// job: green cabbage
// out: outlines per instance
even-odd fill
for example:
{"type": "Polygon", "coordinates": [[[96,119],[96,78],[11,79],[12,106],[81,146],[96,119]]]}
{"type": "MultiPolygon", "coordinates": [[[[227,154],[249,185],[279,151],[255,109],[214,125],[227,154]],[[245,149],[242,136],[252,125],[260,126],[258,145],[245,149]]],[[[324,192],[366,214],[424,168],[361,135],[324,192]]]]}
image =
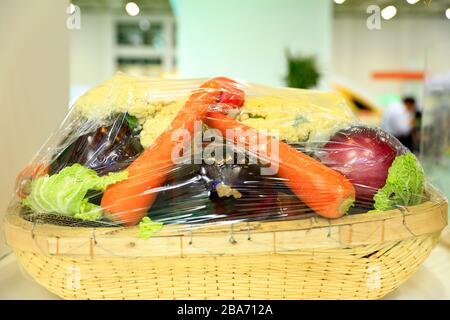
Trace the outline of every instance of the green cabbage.
{"type": "Polygon", "coordinates": [[[93,170],[78,164],[74,164],[65,168],[58,173],[50,176],[48,175],[40,177],[32,182],[31,191],[30,195],[23,200],[23,205],[38,213],[53,213],[65,215],[85,220],[96,220],[102,217],[102,210],[99,206],[89,202],[89,198],[86,197],[88,191],[104,191],[110,185],[126,179],[128,175],[127,171],[123,171],[106,175],[101,177],[93,170]]]}
{"type": "Polygon", "coordinates": [[[153,234],[161,229],[163,225],[162,223],[153,221],[148,217],[144,217],[139,224],[139,237],[146,239],[150,238],[153,234]]]}
{"type": "Polygon", "coordinates": [[[375,202],[374,207],[376,211],[384,211],[399,206],[409,206],[419,204],[422,200],[424,189],[424,172],[417,159],[412,153],[408,153],[396,157],[388,171],[388,176],[385,185],[375,194],[374,198],[375,202]]]}

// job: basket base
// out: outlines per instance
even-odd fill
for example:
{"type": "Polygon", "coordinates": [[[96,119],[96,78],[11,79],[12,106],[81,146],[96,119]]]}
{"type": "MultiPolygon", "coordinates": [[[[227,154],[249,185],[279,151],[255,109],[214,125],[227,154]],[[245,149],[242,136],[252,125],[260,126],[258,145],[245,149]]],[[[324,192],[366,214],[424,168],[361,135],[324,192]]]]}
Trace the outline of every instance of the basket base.
{"type": "Polygon", "coordinates": [[[154,258],[105,257],[51,256],[30,252],[16,250],[16,254],[24,269],[39,283],[52,292],[65,299],[378,299],[393,291],[413,273],[429,254],[439,238],[438,233],[374,245],[367,245],[344,249],[319,249],[301,250],[291,253],[241,256],[218,256],[154,258]]]}

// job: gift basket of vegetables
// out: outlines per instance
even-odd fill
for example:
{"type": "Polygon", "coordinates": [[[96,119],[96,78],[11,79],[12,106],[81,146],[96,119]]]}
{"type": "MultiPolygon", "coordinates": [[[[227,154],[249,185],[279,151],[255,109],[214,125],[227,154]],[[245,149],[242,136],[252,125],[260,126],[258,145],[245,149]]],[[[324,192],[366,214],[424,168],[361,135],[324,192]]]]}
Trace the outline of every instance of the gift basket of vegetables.
{"type": "Polygon", "coordinates": [[[17,178],[16,191],[5,218],[5,235],[23,267],[36,281],[61,297],[76,299],[370,299],[382,297],[396,288],[414,272],[429,254],[447,223],[447,200],[427,181],[418,159],[396,139],[380,129],[359,123],[341,97],[331,93],[262,86],[220,77],[208,80],[154,80],[118,75],[89,91],[78,99],[61,125],[17,178]]]}

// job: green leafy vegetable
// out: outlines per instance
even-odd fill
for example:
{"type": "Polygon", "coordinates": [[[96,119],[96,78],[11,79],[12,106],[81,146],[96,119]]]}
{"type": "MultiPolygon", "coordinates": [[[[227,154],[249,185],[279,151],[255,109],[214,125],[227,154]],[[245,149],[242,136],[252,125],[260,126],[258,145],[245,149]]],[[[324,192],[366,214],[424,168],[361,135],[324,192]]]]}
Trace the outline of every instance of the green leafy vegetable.
{"type": "Polygon", "coordinates": [[[101,219],[103,215],[101,208],[97,205],[87,202],[90,200],[86,198],[85,199],[84,198],[80,207],[80,212],[75,214],[74,218],[80,219],[86,221],[93,221],[101,219]]]}
{"type": "Polygon", "coordinates": [[[153,221],[148,217],[144,217],[139,224],[139,237],[146,239],[150,238],[153,234],[161,229],[163,225],[162,223],[153,221]]]}
{"type": "Polygon", "coordinates": [[[89,202],[89,200],[86,196],[89,190],[99,191],[103,191],[110,185],[126,179],[128,175],[127,171],[118,172],[99,177],[95,171],[79,164],[75,164],[65,168],[58,173],[50,176],[48,175],[40,177],[32,182],[31,191],[30,195],[23,200],[23,205],[32,209],[33,211],[41,213],[56,213],[86,220],[96,220],[102,217],[102,212],[99,206],[89,202]]]}
{"type": "Polygon", "coordinates": [[[127,123],[130,130],[134,132],[139,130],[139,120],[137,119],[138,118],[127,113],[125,119],[127,123]]]}
{"type": "Polygon", "coordinates": [[[374,206],[377,211],[387,210],[395,207],[399,205],[404,206],[416,205],[421,202],[424,189],[424,174],[423,170],[415,156],[411,152],[397,157],[396,157],[388,171],[388,175],[385,186],[377,191],[374,197],[375,202],[374,206]]]}

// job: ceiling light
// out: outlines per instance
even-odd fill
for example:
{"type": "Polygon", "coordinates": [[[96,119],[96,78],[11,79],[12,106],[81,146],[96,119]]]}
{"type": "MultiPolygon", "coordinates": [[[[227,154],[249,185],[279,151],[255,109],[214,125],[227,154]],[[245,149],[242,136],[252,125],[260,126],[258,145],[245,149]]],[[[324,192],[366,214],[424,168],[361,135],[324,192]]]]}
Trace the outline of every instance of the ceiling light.
{"type": "Polygon", "coordinates": [[[396,15],[397,11],[396,7],[392,5],[385,7],[381,12],[381,17],[382,15],[383,19],[388,20],[392,18],[396,15]]]}
{"type": "Polygon", "coordinates": [[[445,15],[447,18],[448,19],[450,19],[450,8],[448,8],[447,10],[446,8],[445,15]]]}
{"type": "Polygon", "coordinates": [[[421,0],[405,0],[408,2],[406,3],[413,4],[414,4],[420,1],[421,0]]]}
{"type": "Polygon", "coordinates": [[[136,3],[132,2],[128,2],[125,8],[127,12],[130,16],[134,16],[138,15],[140,11],[139,7],[136,3]]]}
{"type": "Polygon", "coordinates": [[[341,4],[345,2],[347,0],[335,0],[333,1],[337,4],[341,4]]]}

